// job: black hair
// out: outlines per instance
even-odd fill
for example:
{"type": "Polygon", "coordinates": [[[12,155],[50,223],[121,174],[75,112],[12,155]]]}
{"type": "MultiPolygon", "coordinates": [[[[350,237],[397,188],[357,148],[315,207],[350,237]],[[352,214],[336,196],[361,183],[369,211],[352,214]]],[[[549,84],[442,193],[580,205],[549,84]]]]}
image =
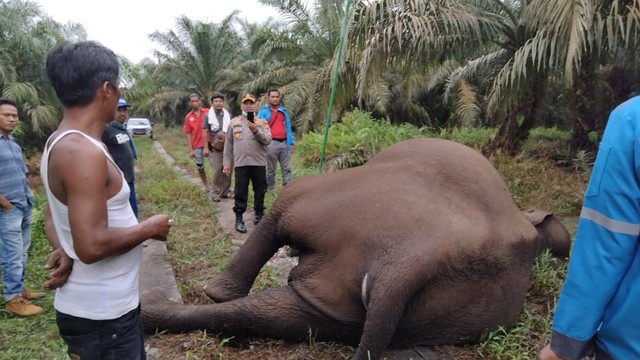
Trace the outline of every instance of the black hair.
{"type": "Polygon", "coordinates": [[[92,101],[97,91],[105,82],[109,82],[114,88],[118,86],[119,72],[118,58],[113,51],[93,41],[85,41],[74,43],[66,41],[59,44],[49,51],[46,61],[47,75],[59,99],[65,107],[84,106],[92,101]]]}
{"type": "Polygon", "coordinates": [[[276,93],[280,94],[279,90],[276,88],[271,88],[267,90],[267,97],[269,97],[272,91],[273,92],[278,92],[276,93]]]}
{"type": "Polygon", "coordinates": [[[0,98],[0,106],[3,105],[10,105],[16,107],[17,110],[17,104],[15,100],[7,98],[0,98]]]}
{"type": "Polygon", "coordinates": [[[211,101],[215,100],[213,99],[219,99],[217,98],[224,100],[224,96],[223,94],[218,92],[215,92],[211,95],[210,100],[211,101]]]}

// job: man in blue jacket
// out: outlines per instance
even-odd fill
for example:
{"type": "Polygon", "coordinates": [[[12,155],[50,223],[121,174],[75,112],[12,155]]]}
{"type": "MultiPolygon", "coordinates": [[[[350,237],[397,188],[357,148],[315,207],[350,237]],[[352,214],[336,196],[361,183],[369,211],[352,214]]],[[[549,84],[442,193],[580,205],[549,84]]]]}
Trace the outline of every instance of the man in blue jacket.
{"type": "Polygon", "coordinates": [[[616,108],[611,114],[603,137],[585,196],[568,272],[555,312],[551,342],[541,351],[540,359],[547,360],[555,359],[576,360],[595,352],[596,360],[619,359],[640,359],[640,322],[638,318],[638,305],[640,301],[640,249],[639,245],[640,223],[640,97],[635,97],[616,108]]]}
{"type": "Polygon", "coordinates": [[[294,143],[294,139],[291,127],[291,123],[289,115],[287,111],[280,103],[281,97],[278,89],[269,89],[267,92],[268,104],[259,111],[258,116],[259,117],[267,120],[271,129],[272,141],[267,147],[267,186],[269,191],[275,190],[275,176],[278,163],[279,163],[282,171],[282,182],[284,187],[291,179],[291,154],[293,150],[294,143]]]}

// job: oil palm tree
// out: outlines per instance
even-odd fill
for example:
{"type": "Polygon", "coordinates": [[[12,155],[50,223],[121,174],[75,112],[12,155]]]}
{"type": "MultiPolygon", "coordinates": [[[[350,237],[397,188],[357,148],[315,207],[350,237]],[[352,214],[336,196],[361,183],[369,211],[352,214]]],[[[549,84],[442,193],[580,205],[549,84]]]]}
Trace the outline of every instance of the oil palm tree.
{"type": "MultiPolygon", "coordinates": [[[[310,3],[310,7],[300,0],[260,0],[261,3],[273,7],[279,12],[281,21],[277,23],[271,22],[246,31],[251,58],[258,62],[263,70],[244,86],[248,89],[260,92],[276,85],[284,95],[284,102],[292,116],[295,127],[299,131],[304,132],[323,124],[327,109],[331,74],[334,64],[334,57],[339,40],[341,21],[344,14],[344,0],[317,0],[310,3]]],[[[351,79],[343,79],[334,104],[337,109],[333,117],[337,119],[342,110],[351,104],[353,88],[351,79]]]]}
{"type": "Polygon", "coordinates": [[[189,94],[195,92],[206,98],[213,92],[225,90],[227,79],[226,70],[236,62],[244,44],[234,26],[238,12],[234,12],[218,24],[190,20],[184,16],[176,19],[176,31],[160,32],[156,31],[150,35],[150,39],[157,43],[163,48],[164,52],[156,50],[155,55],[160,62],[154,75],[154,80],[159,82],[158,91],[149,102],[154,105],[151,111],[158,113],[164,112],[170,107],[174,112],[178,110],[189,94]]]}
{"type": "Polygon", "coordinates": [[[559,82],[572,89],[577,80],[585,77],[584,67],[599,69],[610,55],[603,56],[602,50],[609,55],[634,48],[633,40],[639,26],[637,1],[560,0],[438,0],[430,1],[408,0],[379,0],[361,2],[354,16],[357,20],[352,36],[354,48],[351,57],[359,62],[359,93],[362,97],[372,75],[393,67],[407,68],[419,63],[439,74],[441,67],[451,61],[461,64],[458,68],[452,69],[446,78],[444,98],[457,102],[455,108],[460,112],[486,113],[488,117],[497,119],[500,130],[489,151],[501,148],[509,152],[515,152],[538,119],[550,84],[559,82]]]}
{"type": "Polygon", "coordinates": [[[86,38],[86,32],[81,25],[74,23],[61,24],[54,21],[41,11],[37,4],[29,1],[12,0],[14,1],[0,1],[0,31],[3,35],[0,39],[0,90],[3,96],[15,99],[18,103],[23,126],[21,135],[23,146],[27,148],[41,148],[48,132],[57,125],[60,115],[57,99],[53,90],[47,80],[44,66],[46,55],[50,48],[64,39],[82,40],[86,38]]]}

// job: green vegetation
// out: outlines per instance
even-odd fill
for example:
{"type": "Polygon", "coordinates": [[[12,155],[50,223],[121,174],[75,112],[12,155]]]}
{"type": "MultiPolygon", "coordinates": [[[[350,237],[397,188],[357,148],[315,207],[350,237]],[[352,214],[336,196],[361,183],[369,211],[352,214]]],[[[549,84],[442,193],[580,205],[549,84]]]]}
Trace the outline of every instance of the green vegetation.
{"type": "Polygon", "coordinates": [[[489,334],[487,340],[478,345],[476,352],[482,359],[536,359],[541,346],[549,341],[549,337],[552,319],[550,315],[564,280],[568,263],[553,257],[549,251],[545,251],[534,263],[531,279],[531,283],[524,310],[515,326],[507,330],[502,328],[489,334]]]}
{"type": "MultiPolygon", "coordinates": [[[[407,124],[399,126],[394,126],[387,120],[374,120],[371,115],[362,111],[356,110],[346,114],[340,123],[336,124],[329,129],[329,138],[332,140],[327,143],[325,154],[328,171],[352,167],[362,165],[371,157],[386,147],[406,139],[429,136],[429,131],[425,128],[420,128],[407,124]]],[[[302,141],[297,142],[295,150],[296,164],[300,163],[302,168],[317,168],[319,162],[320,152],[324,139],[324,132],[310,132],[304,136],[302,141]]]]}

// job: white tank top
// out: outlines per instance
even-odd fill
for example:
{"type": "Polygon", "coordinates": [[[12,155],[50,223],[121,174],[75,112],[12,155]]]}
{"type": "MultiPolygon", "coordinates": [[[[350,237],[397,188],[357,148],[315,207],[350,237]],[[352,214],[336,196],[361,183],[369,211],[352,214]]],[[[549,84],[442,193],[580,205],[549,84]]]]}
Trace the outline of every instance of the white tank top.
{"type": "MultiPolygon", "coordinates": [[[[108,320],[117,318],[136,308],[139,304],[138,283],[138,276],[142,255],[142,244],[123,254],[115,255],[92,264],[84,264],[78,257],[75,252],[69,224],[68,207],[58,200],[51,191],[48,181],[48,167],[49,153],[59,140],[70,133],[77,133],[82,135],[92,143],[103,151],[106,157],[117,167],[102,143],[79,131],[70,130],[63,133],[44,149],[41,165],[41,175],[45,186],[55,228],[62,247],[67,255],[74,261],[73,269],[66,283],[56,290],[54,305],[56,310],[69,315],[95,320],[108,320]]],[[[129,202],[130,190],[121,172],[122,178],[122,187],[118,193],[107,201],[108,227],[131,227],[138,223],[129,202]]]]}

